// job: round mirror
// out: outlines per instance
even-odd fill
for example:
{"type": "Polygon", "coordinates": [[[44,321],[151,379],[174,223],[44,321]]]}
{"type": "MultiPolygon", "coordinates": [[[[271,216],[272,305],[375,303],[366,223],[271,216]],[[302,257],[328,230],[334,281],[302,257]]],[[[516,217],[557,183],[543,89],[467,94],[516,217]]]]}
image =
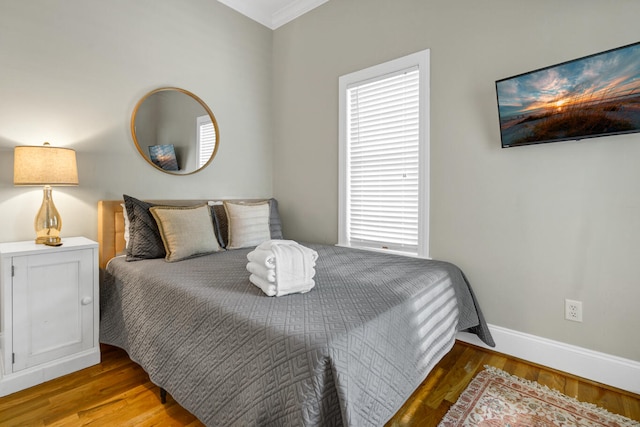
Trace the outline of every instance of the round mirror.
{"type": "Polygon", "coordinates": [[[167,173],[182,175],[192,174],[207,166],[215,156],[219,145],[219,134],[217,122],[212,112],[202,100],[191,92],[182,89],[169,87],[154,90],[145,95],[136,105],[131,118],[131,132],[136,147],[145,160],[155,168],[167,173]]]}

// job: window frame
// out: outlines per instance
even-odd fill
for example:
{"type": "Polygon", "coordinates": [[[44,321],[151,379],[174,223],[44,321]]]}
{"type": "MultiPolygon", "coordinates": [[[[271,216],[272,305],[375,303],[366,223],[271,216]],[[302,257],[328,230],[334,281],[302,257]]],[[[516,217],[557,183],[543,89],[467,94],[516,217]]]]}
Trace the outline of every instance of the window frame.
{"type": "Polygon", "coordinates": [[[412,54],[376,65],[357,71],[339,77],[339,192],[338,245],[368,250],[389,252],[397,254],[422,258],[429,258],[429,216],[430,190],[429,186],[430,134],[430,50],[426,49],[412,54]],[[348,159],[348,125],[347,114],[348,90],[351,86],[401,72],[415,67],[419,68],[419,133],[418,140],[419,148],[418,159],[419,163],[418,196],[418,240],[417,253],[384,249],[379,249],[352,244],[349,240],[347,227],[348,189],[347,163],[348,159]]]}

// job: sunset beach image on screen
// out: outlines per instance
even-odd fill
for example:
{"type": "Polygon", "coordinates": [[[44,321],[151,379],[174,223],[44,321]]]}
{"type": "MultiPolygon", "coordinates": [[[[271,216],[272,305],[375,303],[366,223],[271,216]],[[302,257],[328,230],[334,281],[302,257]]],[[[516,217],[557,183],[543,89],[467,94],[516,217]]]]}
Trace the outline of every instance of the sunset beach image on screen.
{"type": "Polygon", "coordinates": [[[503,147],[508,147],[568,140],[573,140],[625,133],[640,132],[640,42],[496,81],[496,87],[501,138],[503,147]]]}

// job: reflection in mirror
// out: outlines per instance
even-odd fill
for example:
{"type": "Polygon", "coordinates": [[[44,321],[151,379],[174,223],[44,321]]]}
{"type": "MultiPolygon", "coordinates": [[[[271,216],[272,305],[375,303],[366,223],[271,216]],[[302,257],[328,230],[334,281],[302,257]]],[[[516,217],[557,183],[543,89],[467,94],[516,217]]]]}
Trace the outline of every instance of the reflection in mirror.
{"type": "Polygon", "coordinates": [[[139,101],[132,114],[131,125],[132,136],[137,149],[147,162],[156,168],[170,174],[190,174],[198,171],[209,164],[215,156],[219,143],[219,135],[217,123],[213,114],[206,104],[193,93],[177,88],[161,88],[150,92],[139,101]]]}

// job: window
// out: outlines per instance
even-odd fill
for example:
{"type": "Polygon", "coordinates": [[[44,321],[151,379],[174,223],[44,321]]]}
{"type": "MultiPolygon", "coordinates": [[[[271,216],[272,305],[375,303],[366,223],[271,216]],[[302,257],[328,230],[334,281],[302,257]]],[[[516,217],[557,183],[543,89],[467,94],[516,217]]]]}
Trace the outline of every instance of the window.
{"type": "Polygon", "coordinates": [[[200,168],[206,164],[211,158],[215,149],[216,143],[216,133],[211,119],[209,115],[206,115],[197,117],[197,168],[200,168]]]}
{"type": "Polygon", "coordinates": [[[429,153],[429,49],[417,53],[340,77],[339,82],[339,145],[339,186],[339,245],[388,251],[428,258],[428,217],[429,195],[428,169],[429,153]]]}

